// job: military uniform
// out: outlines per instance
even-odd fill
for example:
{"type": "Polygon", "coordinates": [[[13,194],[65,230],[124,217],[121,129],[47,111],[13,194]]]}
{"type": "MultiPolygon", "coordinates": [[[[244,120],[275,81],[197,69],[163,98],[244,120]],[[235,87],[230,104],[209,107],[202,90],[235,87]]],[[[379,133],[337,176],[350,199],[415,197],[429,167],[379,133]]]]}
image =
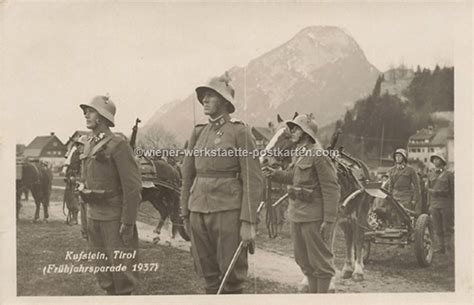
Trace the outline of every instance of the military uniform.
{"type": "MultiPolygon", "coordinates": [[[[182,214],[190,219],[192,250],[196,272],[206,280],[206,293],[216,293],[222,278],[240,242],[240,227],[242,221],[255,224],[257,219],[256,210],[261,198],[263,184],[259,160],[251,157],[229,156],[186,156],[182,165],[183,178],[181,201],[182,214]]],[[[189,149],[202,150],[206,149],[231,152],[237,149],[252,151],[256,148],[254,140],[247,126],[239,121],[231,119],[227,113],[205,125],[198,125],[193,131],[189,144],[189,149]]],[[[247,253],[243,250],[224,288],[224,293],[240,293],[247,274],[247,253]]]]}
{"type": "Polygon", "coordinates": [[[128,143],[120,137],[115,135],[110,130],[102,134],[102,139],[92,139],[87,143],[83,154],[82,177],[86,188],[81,192],[87,204],[87,231],[89,247],[91,252],[102,252],[107,254],[108,260],[95,260],[98,265],[116,265],[121,264],[127,266],[127,272],[102,272],[97,274],[99,285],[110,294],[130,294],[136,286],[138,280],[137,273],[132,272],[131,265],[137,262],[138,236],[135,224],[138,206],[141,201],[141,180],[138,167],[133,157],[133,153],[128,143]],[[119,232],[121,224],[133,225],[133,238],[129,244],[125,245],[119,232]],[[134,253],[134,259],[114,259],[114,251],[121,251],[121,253],[134,253]]]}
{"type": "Polygon", "coordinates": [[[396,165],[388,171],[389,180],[387,184],[387,189],[392,195],[400,204],[406,208],[421,214],[421,204],[420,183],[418,175],[413,167],[409,166],[405,164],[400,165],[396,165]]]}
{"type": "MultiPolygon", "coordinates": [[[[80,201],[78,192],[76,190],[76,183],[80,179],[81,167],[80,153],[78,149],[76,149],[72,152],[66,172],[65,179],[67,184],[65,192],[65,199],[67,208],[71,215],[71,222],[75,222],[77,225],[77,217],[79,210],[80,201]]],[[[81,216],[82,219],[82,213],[81,216]]]]}
{"type": "Polygon", "coordinates": [[[429,204],[430,212],[434,228],[436,234],[440,245],[439,250],[444,251],[446,246],[449,251],[452,246],[452,239],[454,231],[454,174],[442,168],[433,170],[429,177],[430,197],[429,204]]]}
{"type": "MultiPolygon", "coordinates": [[[[286,171],[275,171],[272,176],[272,180],[291,185],[287,188],[290,199],[288,217],[291,222],[292,237],[294,244],[294,253],[296,262],[310,281],[313,277],[328,282],[335,274],[335,269],[333,261],[333,254],[329,245],[329,241],[325,242],[322,237],[320,231],[321,224],[324,222],[335,223],[337,208],[340,198],[340,187],[337,181],[336,169],[328,157],[308,156],[294,157],[293,162],[286,171]]],[[[308,144],[301,149],[308,150],[313,150],[317,147],[312,144],[308,144]]]]}

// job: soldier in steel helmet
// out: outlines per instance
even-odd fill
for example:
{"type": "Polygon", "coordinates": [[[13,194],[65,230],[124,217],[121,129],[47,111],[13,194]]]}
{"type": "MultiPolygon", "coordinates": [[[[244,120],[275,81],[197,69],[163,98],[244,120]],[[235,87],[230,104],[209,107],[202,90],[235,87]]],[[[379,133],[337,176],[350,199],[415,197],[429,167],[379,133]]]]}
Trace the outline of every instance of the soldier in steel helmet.
{"type": "MultiPolygon", "coordinates": [[[[253,241],[256,234],[256,210],[262,194],[262,177],[259,162],[256,156],[220,156],[212,157],[200,155],[184,157],[182,169],[183,181],[181,196],[181,209],[187,230],[191,237],[193,258],[196,272],[205,280],[205,293],[215,294],[241,240],[248,247],[253,241]]],[[[234,112],[234,90],[229,83],[230,79],[227,75],[211,79],[209,83],[196,89],[197,98],[203,106],[204,112],[209,118],[209,123],[195,126],[190,139],[188,149],[201,150],[244,150],[252,152],[255,148],[255,143],[248,126],[239,120],[231,119],[230,114],[234,112]]],[[[243,284],[248,271],[247,251],[242,251],[223,289],[223,293],[242,293],[243,284]]]]}
{"type": "Polygon", "coordinates": [[[393,154],[393,159],[395,164],[388,172],[389,179],[386,185],[387,191],[389,191],[392,195],[402,206],[418,215],[421,214],[421,197],[419,177],[415,169],[407,164],[408,156],[405,149],[399,148],[393,154]]]}
{"type": "Polygon", "coordinates": [[[288,191],[290,202],[288,210],[288,217],[291,223],[291,228],[295,260],[307,278],[310,293],[327,293],[330,285],[331,279],[335,274],[335,268],[333,262],[334,257],[330,245],[331,237],[333,233],[338,203],[340,199],[340,187],[338,183],[336,170],[330,158],[325,156],[319,156],[315,151],[322,148],[316,137],[317,125],[312,115],[301,114],[292,121],[286,123],[291,132],[291,139],[297,146],[298,153],[293,157],[293,161],[289,168],[284,171],[268,168],[264,170],[265,175],[278,182],[289,184],[288,191]]]}
{"type": "Polygon", "coordinates": [[[83,206],[84,204],[77,191],[77,186],[80,182],[81,174],[81,161],[80,156],[83,152],[86,141],[86,136],[81,136],[73,139],[73,146],[70,151],[66,161],[63,170],[65,177],[64,181],[66,182],[65,198],[65,202],[69,211],[70,223],[74,224],[78,224],[78,214],[81,206],[81,222],[82,226],[81,233],[84,237],[86,234],[84,218],[84,210],[83,206]]]}
{"type": "Polygon", "coordinates": [[[132,270],[132,264],[137,262],[138,236],[135,224],[138,206],[141,201],[141,180],[138,167],[134,159],[131,147],[124,139],[112,133],[109,127],[114,127],[114,118],[116,111],[115,105],[107,96],[95,96],[89,104],[80,104],[84,113],[87,128],[92,131],[92,135],[85,145],[84,152],[82,156],[82,178],[85,187],[81,190],[81,196],[87,204],[87,234],[89,249],[92,253],[105,253],[108,259],[98,259],[94,262],[100,266],[117,266],[121,264],[127,267],[126,271],[120,272],[100,272],[96,275],[101,288],[111,295],[127,295],[132,293],[138,282],[137,273],[132,270]],[[123,259],[128,256],[133,258],[123,259]]]}
{"type": "Polygon", "coordinates": [[[453,248],[454,220],[454,174],[446,169],[446,160],[444,155],[438,153],[431,156],[430,161],[435,165],[435,169],[430,174],[428,182],[429,186],[429,207],[435,233],[437,238],[438,244],[435,250],[435,253],[445,253],[446,251],[450,252],[453,248]]]}

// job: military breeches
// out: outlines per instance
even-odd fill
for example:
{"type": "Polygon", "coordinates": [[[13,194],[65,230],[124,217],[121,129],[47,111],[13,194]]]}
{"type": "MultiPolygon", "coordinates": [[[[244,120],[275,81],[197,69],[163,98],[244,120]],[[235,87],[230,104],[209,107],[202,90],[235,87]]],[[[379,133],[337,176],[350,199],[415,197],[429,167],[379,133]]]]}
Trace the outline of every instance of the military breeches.
{"type": "Polygon", "coordinates": [[[430,208],[430,212],[433,223],[434,230],[437,236],[442,239],[447,238],[447,239],[451,238],[454,232],[454,219],[453,210],[450,208],[430,208]]]}
{"type": "Polygon", "coordinates": [[[295,222],[291,222],[291,233],[293,241],[295,260],[303,272],[307,276],[312,276],[318,278],[330,278],[335,275],[334,256],[329,245],[322,238],[320,231],[320,227],[323,221],[315,221],[311,222],[305,222],[299,223],[295,222]]]}
{"type": "MultiPolygon", "coordinates": [[[[217,291],[221,280],[225,273],[240,242],[240,210],[230,210],[213,213],[203,213],[191,212],[190,217],[192,252],[196,272],[199,276],[203,277],[206,283],[206,292],[214,295],[217,291]]],[[[240,293],[247,274],[248,267],[247,256],[247,251],[242,251],[238,258],[234,268],[229,277],[223,290],[224,293],[240,293]]]]}
{"type": "Polygon", "coordinates": [[[101,267],[123,265],[127,270],[123,272],[100,272],[96,274],[99,284],[102,289],[106,290],[108,294],[114,294],[118,295],[129,294],[133,291],[138,283],[138,273],[132,271],[132,264],[137,263],[138,241],[138,233],[135,225],[133,239],[129,246],[125,246],[119,233],[120,225],[120,220],[104,221],[96,220],[89,218],[87,221],[88,239],[89,249],[92,253],[100,252],[105,253],[108,259],[101,259],[95,260],[96,265],[101,267]],[[134,258],[128,259],[119,256],[128,253],[134,254],[134,258]]]}

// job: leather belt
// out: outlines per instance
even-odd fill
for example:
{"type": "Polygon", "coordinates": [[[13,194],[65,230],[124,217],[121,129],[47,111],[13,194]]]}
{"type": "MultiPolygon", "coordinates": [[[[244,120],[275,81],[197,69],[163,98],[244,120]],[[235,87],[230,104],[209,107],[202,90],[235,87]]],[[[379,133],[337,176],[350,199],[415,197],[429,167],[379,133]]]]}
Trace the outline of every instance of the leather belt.
{"type": "Polygon", "coordinates": [[[235,171],[230,171],[232,172],[226,171],[227,172],[221,171],[198,171],[196,175],[197,177],[212,178],[238,178],[240,177],[240,173],[235,171]]]}

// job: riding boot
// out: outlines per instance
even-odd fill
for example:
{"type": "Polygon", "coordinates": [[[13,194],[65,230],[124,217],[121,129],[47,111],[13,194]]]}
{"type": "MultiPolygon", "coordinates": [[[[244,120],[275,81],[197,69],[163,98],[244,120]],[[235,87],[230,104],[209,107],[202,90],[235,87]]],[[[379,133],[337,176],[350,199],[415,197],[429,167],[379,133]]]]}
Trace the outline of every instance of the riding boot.
{"type": "Polygon", "coordinates": [[[317,293],[328,293],[329,287],[331,282],[331,278],[330,277],[328,278],[318,278],[317,281],[317,293]]]}
{"type": "Polygon", "coordinates": [[[314,276],[307,276],[308,280],[308,292],[311,293],[318,293],[318,279],[314,276]]]}

